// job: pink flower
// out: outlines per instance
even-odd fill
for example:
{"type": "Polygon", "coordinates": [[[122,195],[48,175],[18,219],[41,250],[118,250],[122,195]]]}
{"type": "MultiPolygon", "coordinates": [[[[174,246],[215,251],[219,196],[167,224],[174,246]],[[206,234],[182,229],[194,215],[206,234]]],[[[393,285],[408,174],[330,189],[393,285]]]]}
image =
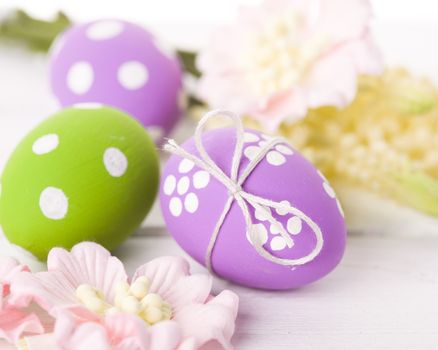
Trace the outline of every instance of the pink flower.
{"type": "Polygon", "coordinates": [[[372,40],[369,29],[369,23],[371,16],[371,7],[368,0],[266,0],[259,8],[241,8],[236,24],[218,29],[214,34],[205,50],[200,53],[198,60],[198,67],[203,75],[200,80],[199,94],[212,108],[224,108],[255,118],[270,130],[275,130],[282,121],[293,121],[304,117],[308,109],[329,105],[341,108],[349,104],[356,96],[357,78],[358,74],[379,74],[383,68],[381,56],[372,40]]]}
{"type": "MultiPolygon", "coordinates": [[[[56,319],[54,334],[59,349],[68,350],[92,349],[97,350],[179,350],[198,349],[207,343],[218,348],[231,349],[230,340],[234,332],[238,303],[237,295],[229,291],[224,291],[215,297],[211,296],[212,278],[207,275],[189,275],[189,264],[181,258],[173,257],[158,258],[138,268],[132,279],[128,278],[122,263],[101,246],[87,242],[76,245],[70,252],[59,248],[52,249],[48,258],[48,271],[34,274],[21,272],[15,279],[11,287],[11,302],[17,307],[25,307],[33,301],[37,303],[56,319]]],[[[29,338],[28,348],[33,349],[30,345],[35,338],[29,338]]]]}
{"type": "Polygon", "coordinates": [[[29,312],[25,312],[16,308],[9,303],[10,288],[11,282],[16,275],[28,269],[24,266],[19,264],[15,259],[7,257],[0,257],[0,339],[4,339],[10,342],[16,342],[24,333],[42,333],[44,329],[36,314],[29,312]]]}

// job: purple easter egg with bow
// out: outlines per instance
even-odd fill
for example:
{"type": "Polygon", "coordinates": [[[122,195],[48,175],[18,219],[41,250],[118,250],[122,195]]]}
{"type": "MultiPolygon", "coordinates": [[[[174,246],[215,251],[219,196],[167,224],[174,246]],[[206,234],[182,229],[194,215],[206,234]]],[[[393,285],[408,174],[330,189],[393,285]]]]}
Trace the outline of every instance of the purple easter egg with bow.
{"type": "MultiPolygon", "coordinates": [[[[242,191],[264,199],[296,208],[300,215],[284,209],[265,206],[248,206],[252,224],[253,236],[248,235],[244,212],[234,199],[220,227],[209,261],[212,269],[219,276],[235,283],[250,287],[272,290],[290,289],[300,287],[322,278],[337,266],[343,255],[346,242],[346,228],[341,206],[327,180],[311,163],[285,142],[274,144],[241,185],[242,191]],[[284,265],[267,259],[259,254],[253,243],[255,237],[268,254],[283,261],[307,259],[307,262],[295,265],[284,265]],[[288,243],[284,231],[290,239],[288,243]],[[284,229],[281,235],[279,226],[284,229]],[[315,226],[320,235],[316,235],[315,226]]],[[[187,159],[173,154],[163,171],[160,193],[161,207],[168,229],[180,246],[198,262],[205,265],[210,239],[229,199],[234,193],[209,172],[187,159]]],[[[230,178],[237,137],[235,128],[222,128],[205,132],[201,138],[206,151],[213,161],[230,178]]],[[[242,174],[249,163],[272,138],[256,131],[247,129],[244,133],[243,153],[240,162],[238,174],[242,174]]],[[[192,138],[182,145],[183,149],[199,158],[200,154],[192,138]]]]}
{"type": "Polygon", "coordinates": [[[142,27],[125,21],[115,20],[100,20],[74,26],[58,37],[51,49],[50,76],[52,91],[63,107],[81,103],[98,103],[114,107],[124,111],[137,119],[148,129],[152,137],[158,142],[171,131],[181,116],[185,101],[182,80],[182,70],[176,54],[165,48],[159,40],[142,27]]]}

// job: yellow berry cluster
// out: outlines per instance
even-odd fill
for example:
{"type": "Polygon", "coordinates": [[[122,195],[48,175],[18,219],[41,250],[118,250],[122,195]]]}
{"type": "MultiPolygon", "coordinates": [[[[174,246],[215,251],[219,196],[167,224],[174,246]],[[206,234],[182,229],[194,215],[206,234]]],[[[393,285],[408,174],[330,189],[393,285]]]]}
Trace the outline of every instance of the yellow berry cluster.
{"type": "Polygon", "coordinates": [[[381,77],[362,77],[359,84],[357,97],[352,104],[343,110],[327,107],[310,111],[308,116],[295,124],[282,124],[280,133],[289,139],[292,145],[297,148],[322,171],[335,184],[349,184],[362,187],[396,199],[431,214],[438,214],[438,92],[429,81],[412,77],[407,71],[401,69],[387,70],[381,77]]]}
{"type": "MultiPolygon", "coordinates": [[[[293,123],[283,123],[280,127],[278,134],[288,139],[291,145],[297,149],[320,169],[333,185],[335,189],[347,185],[361,188],[398,201],[403,204],[432,215],[438,216],[438,90],[428,79],[415,77],[402,68],[387,69],[381,76],[363,76],[359,78],[356,98],[351,104],[342,110],[332,107],[323,107],[309,111],[305,118],[293,123]]],[[[259,123],[249,117],[244,117],[245,127],[265,131],[259,123]]],[[[205,111],[205,107],[196,107],[189,112],[198,120],[205,111]]],[[[229,125],[216,121],[215,127],[229,125]]]]}

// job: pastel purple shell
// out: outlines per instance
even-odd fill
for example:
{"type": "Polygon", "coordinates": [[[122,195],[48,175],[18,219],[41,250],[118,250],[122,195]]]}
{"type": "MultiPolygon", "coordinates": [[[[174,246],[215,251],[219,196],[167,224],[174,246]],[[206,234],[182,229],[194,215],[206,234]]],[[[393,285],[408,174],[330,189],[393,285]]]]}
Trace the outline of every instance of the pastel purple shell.
{"type": "MultiPolygon", "coordinates": [[[[302,211],[320,226],[324,241],[322,249],[315,259],[303,265],[297,266],[282,266],[269,261],[260,256],[251,244],[246,234],[246,227],[241,209],[234,201],[220,231],[212,256],[212,266],[217,275],[233,282],[250,287],[274,290],[297,288],[322,278],[335,268],[342,258],[346,242],[346,228],[341,207],[331,186],[318,170],[302,156],[287,144],[276,145],[256,167],[242,186],[244,191],[278,202],[286,201],[302,211]]],[[[184,250],[204,266],[208,243],[223,209],[229,194],[225,186],[209,174],[189,161],[177,156],[171,156],[164,169],[160,191],[161,208],[169,231],[184,250]]],[[[292,214],[271,210],[272,215],[286,228],[294,243],[291,248],[287,247],[283,238],[275,228],[269,224],[263,212],[256,212],[250,207],[253,223],[267,250],[277,257],[295,259],[308,255],[315,247],[317,240],[315,235],[308,224],[292,214]]],[[[222,170],[229,176],[236,139],[235,128],[209,130],[203,136],[204,146],[211,157],[222,170]]],[[[245,130],[244,152],[240,166],[239,173],[243,171],[252,158],[269,137],[253,130],[245,130]]],[[[182,147],[191,153],[200,156],[194,145],[194,140],[190,139],[182,147]]]]}
{"type": "Polygon", "coordinates": [[[133,116],[146,126],[154,139],[159,140],[170,132],[181,116],[185,98],[182,86],[182,70],[176,54],[168,50],[149,32],[140,26],[125,21],[113,20],[100,20],[89,23],[76,25],[62,34],[55,42],[51,50],[50,79],[53,92],[63,107],[80,103],[98,103],[108,105],[122,110],[133,116]]]}

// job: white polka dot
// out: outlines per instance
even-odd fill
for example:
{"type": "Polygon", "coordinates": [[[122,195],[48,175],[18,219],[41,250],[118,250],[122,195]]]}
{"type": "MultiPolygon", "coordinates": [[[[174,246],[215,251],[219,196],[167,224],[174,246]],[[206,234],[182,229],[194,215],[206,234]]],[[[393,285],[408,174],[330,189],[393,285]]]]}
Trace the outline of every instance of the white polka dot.
{"type": "Polygon", "coordinates": [[[46,154],[51,152],[57,148],[59,144],[59,138],[57,134],[48,134],[39,138],[33,143],[32,150],[35,154],[40,155],[46,154]]]}
{"type": "Polygon", "coordinates": [[[194,166],[195,165],[191,160],[184,158],[180,163],[178,169],[179,172],[182,173],[188,173],[194,166]]]}
{"type": "Polygon", "coordinates": [[[253,142],[257,142],[259,139],[258,135],[249,132],[245,132],[244,135],[244,142],[248,142],[246,143],[253,142]]]}
{"type": "Polygon", "coordinates": [[[263,224],[257,224],[252,226],[253,230],[253,234],[261,245],[263,245],[267,242],[268,238],[268,235],[267,230],[263,224]]]}
{"type": "Polygon", "coordinates": [[[177,186],[177,190],[178,194],[182,195],[186,193],[187,193],[188,190],[190,185],[190,181],[188,177],[187,176],[183,176],[178,182],[177,186]]]}
{"type": "MultiPolygon", "coordinates": [[[[289,213],[290,212],[286,209],[283,209],[279,208],[277,209],[276,210],[277,214],[284,216],[285,215],[289,213]]],[[[290,202],[286,200],[284,200],[279,203],[285,205],[286,205],[290,207],[290,202]]]]}
{"type": "Polygon", "coordinates": [[[289,147],[285,145],[279,144],[280,145],[276,145],[275,148],[276,150],[285,155],[291,155],[293,154],[293,150],[289,147]]]}
{"type": "Polygon", "coordinates": [[[281,231],[279,227],[279,224],[274,224],[274,223],[270,225],[270,230],[271,234],[278,235],[276,234],[280,234],[281,231]]]}
{"type": "Polygon", "coordinates": [[[151,137],[155,142],[161,140],[164,134],[164,129],[160,127],[156,126],[148,126],[147,129],[148,132],[151,137]]]}
{"type": "Polygon", "coordinates": [[[114,177],[120,177],[125,174],[128,166],[128,160],[123,152],[116,148],[112,147],[105,150],[103,159],[105,167],[109,174],[114,177]]]}
{"type": "Polygon", "coordinates": [[[263,140],[261,141],[257,144],[261,147],[263,147],[268,144],[268,142],[263,140]]]}
{"type": "Polygon", "coordinates": [[[210,174],[206,171],[199,171],[195,173],[193,177],[193,183],[195,188],[198,189],[206,188],[210,180],[210,174]]]}
{"type": "Polygon", "coordinates": [[[172,175],[168,175],[165,180],[163,186],[163,190],[166,195],[171,195],[174,191],[176,187],[176,180],[175,176],[172,175]]]}
{"type": "Polygon", "coordinates": [[[78,103],[73,105],[74,108],[81,109],[99,109],[104,107],[103,104],[95,102],[85,102],[83,103],[78,103]]]}
{"type": "Polygon", "coordinates": [[[199,202],[198,198],[195,193],[189,193],[185,198],[184,205],[185,209],[190,213],[195,213],[199,206],[199,202]]]}
{"type": "Polygon", "coordinates": [[[289,219],[287,223],[287,228],[288,232],[292,235],[296,235],[300,233],[302,229],[302,222],[300,218],[296,216],[294,216],[289,219]]]}
{"type": "Polygon", "coordinates": [[[169,203],[169,209],[172,215],[176,217],[180,216],[182,212],[182,204],[181,200],[177,197],[172,197],[169,203]]]}
{"type": "Polygon", "coordinates": [[[123,63],[119,68],[118,71],[118,80],[121,85],[128,90],[136,90],[142,88],[146,83],[149,77],[149,73],[147,69],[143,63],[136,61],[131,61],[123,63]]]}
{"type": "Polygon", "coordinates": [[[286,162],[286,158],[280,153],[276,151],[271,151],[267,153],[266,158],[268,163],[275,166],[279,166],[285,163],[286,162]]]}
{"type": "Polygon", "coordinates": [[[286,246],[286,242],[284,238],[280,236],[276,236],[271,240],[270,245],[272,250],[275,251],[283,250],[286,246]]]}
{"type": "Polygon", "coordinates": [[[271,215],[271,210],[267,207],[261,207],[263,206],[259,207],[255,210],[255,218],[260,221],[264,221],[268,220],[271,215]]]}
{"type": "Polygon", "coordinates": [[[124,26],[121,22],[113,20],[105,20],[97,22],[92,24],[87,28],[86,35],[89,39],[94,40],[105,40],[113,38],[120,34],[123,30],[124,26]]]}
{"type": "Polygon", "coordinates": [[[331,198],[335,198],[336,196],[336,195],[333,189],[328,182],[324,182],[323,185],[325,191],[331,198]]]}
{"type": "Polygon", "coordinates": [[[57,188],[53,187],[48,187],[41,192],[39,201],[39,205],[42,212],[47,218],[54,220],[58,220],[63,219],[66,215],[68,211],[68,200],[63,191],[57,188]]]}
{"type": "Polygon", "coordinates": [[[246,147],[244,151],[244,155],[250,160],[254,159],[260,151],[260,147],[256,146],[248,146],[250,147],[246,147]]]}
{"type": "Polygon", "coordinates": [[[92,67],[90,63],[84,61],[80,61],[72,65],[69,70],[67,74],[67,84],[70,90],[74,93],[78,95],[82,95],[88,92],[93,84],[94,76],[94,72],[92,67]]]}

